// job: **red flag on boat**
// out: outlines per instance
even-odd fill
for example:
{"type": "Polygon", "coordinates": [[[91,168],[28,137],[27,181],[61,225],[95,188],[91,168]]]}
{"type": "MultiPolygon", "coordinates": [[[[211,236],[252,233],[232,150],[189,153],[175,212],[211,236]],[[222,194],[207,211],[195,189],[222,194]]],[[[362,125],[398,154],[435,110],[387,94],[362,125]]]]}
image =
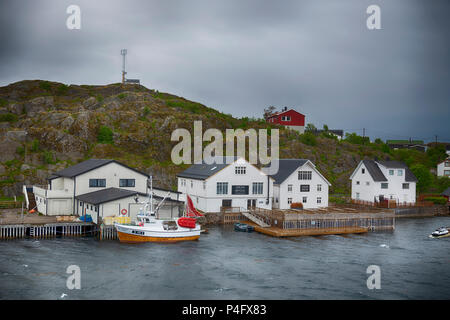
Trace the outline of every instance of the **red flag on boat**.
{"type": "Polygon", "coordinates": [[[189,217],[193,217],[204,216],[196,210],[190,197],[187,194],[186,216],[189,217]]]}

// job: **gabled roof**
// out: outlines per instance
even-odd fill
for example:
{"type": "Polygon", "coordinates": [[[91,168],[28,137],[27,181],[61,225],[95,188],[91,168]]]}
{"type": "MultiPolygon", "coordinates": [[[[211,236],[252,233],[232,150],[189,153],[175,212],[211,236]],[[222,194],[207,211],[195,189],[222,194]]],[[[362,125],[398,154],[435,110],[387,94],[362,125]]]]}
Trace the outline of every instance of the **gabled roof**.
{"type": "Polygon", "coordinates": [[[328,185],[331,185],[327,179],[319,172],[315,166],[310,160],[306,159],[279,159],[279,167],[278,172],[274,175],[270,176],[275,180],[273,184],[280,184],[284,182],[293,172],[307,163],[310,163],[312,167],[319,175],[321,177],[326,181],[328,185]]]}
{"type": "Polygon", "coordinates": [[[118,188],[110,187],[112,188],[108,188],[88,193],[76,196],[75,198],[81,201],[86,202],[90,204],[96,205],[116,200],[137,195],[146,195],[136,191],[118,188]]]}
{"type": "Polygon", "coordinates": [[[201,164],[193,164],[187,169],[177,174],[177,177],[187,178],[201,180],[205,180],[216,173],[228,166],[232,163],[236,161],[238,157],[215,157],[212,164],[208,164],[203,160],[201,164]]]}
{"type": "Polygon", "coordinates": [[[103,166],[112,163],[116,163],[122,166],[148,177],[148,175],[144,173],[133,168],[127,166],[115,160],[109,159],[90,159],[69,167],[54,173],[47,179],[50,180],[60,177],[65,177],[72,178],[87,172],[103,166]]]}
{"type": "Polygon", "coordinates": [[[366,167],[368,172],[372,178],[376,182],[384,182],[388,181],[388,180],[381,170],[378,164],[382,165],[387,168],[394,169],[405,169],[405,182],[417,182],[417,178],[415,176],[410,170],[407,165],[402,162],[398,161],[382,161],[366,160],[362,160],[352,174],[350,178],[351,180],[354,175],[361,165],[362,163],[366,167]]]}
{"type": "Polygon", "coordinates": [[[304,116],[303,114],[293,109],[290,109],[288,110],[276,112],[267,117],[267,119],[272,118],[272,117],[281,115],[290,111],[292,111],[300,115],[304,116]]]}
{"type": "Polygon", "coordinates": [[[378,163],[379,163],[387,168],[396,169],[405,169],[405,181],[408,182],[416,182],[418,181],[414,174],[413,173],[405,163],[398,161],[378,161],[378,163]]]}

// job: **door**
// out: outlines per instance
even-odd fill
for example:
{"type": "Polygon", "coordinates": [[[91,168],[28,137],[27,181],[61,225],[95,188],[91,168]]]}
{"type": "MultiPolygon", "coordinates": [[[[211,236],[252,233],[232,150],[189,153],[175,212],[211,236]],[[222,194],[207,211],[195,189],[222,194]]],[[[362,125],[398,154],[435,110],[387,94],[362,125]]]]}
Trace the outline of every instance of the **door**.
{"type": "Polygon", "coordinates": [[[248,199],[247,202],[247,209],[251,209],[256,207],[256,199],[248,199]]]}
{"type": "Polygon", "coordinates": [[[222,207],[224,207],[229,208],[227,207],[232,207],[232,200],[230,199],[223,199],[222,202],[222,207]]]}

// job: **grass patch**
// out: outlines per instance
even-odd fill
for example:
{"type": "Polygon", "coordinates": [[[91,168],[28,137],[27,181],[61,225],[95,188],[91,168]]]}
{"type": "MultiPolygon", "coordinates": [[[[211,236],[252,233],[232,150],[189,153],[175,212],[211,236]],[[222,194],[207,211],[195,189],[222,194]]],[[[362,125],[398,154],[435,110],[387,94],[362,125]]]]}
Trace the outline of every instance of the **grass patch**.
{"type": "Polygon", "coordinates": [[[113,133],[112,129],[106,126],[101,126],[99,129],[97,137],[97,141],[100,143],[114,144],[113,143],[113,133]]]}
{"type": "Polygon", "coordinates": [[[18,116],[15,114],[10,113],[6,113],[4,114],[0,114],[0,122],[16,122],[18,120],[18,116]]]}

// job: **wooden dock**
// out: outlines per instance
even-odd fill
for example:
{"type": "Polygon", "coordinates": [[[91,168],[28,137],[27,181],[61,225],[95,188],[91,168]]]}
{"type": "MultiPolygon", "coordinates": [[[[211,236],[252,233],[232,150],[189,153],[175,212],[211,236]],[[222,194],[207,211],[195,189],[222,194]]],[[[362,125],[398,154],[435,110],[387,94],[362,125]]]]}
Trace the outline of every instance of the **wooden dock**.
{"type": "Polygon", "coordinates": [[[37,239],[52,238],[58,236],[71,237],[75,237],[96,234],[96,225],[92,223],[78,222],[70,222],[68,223],[51,223],[42,225],[28,224],[0,225],[0,240],[5,240],[27,238],[39,238],[37,239]]]}
{"type": "Polygon", "coordinates": [[[368,228],[360,227],[321,228],[309,229],[284,229],[272,226],[270,227],[262,227],[251,221],[241,221],[243,223],[253,226],[257,232],[271,236],[276,237],[293,237],[304,236],[327,235],[352,234],[364,233],[368,232],[368,228]]]}

